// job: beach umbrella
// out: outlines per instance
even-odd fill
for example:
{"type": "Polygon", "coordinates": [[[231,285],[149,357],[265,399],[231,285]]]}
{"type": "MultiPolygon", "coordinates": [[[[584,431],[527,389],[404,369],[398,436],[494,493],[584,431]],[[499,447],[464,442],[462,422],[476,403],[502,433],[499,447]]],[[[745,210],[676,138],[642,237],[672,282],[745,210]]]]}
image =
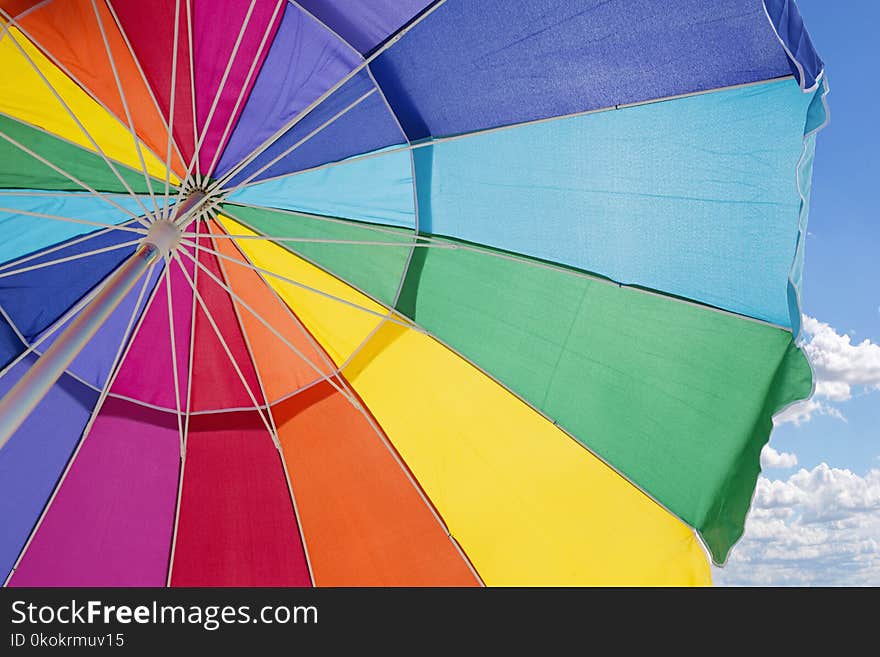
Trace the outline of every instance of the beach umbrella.
{"type": "Polygon", "coordinates": [[[824,71],[793,1],[479,0],[3,0],[0,48],[0,571],[11,586],[706,584],[741,535],[774,414],[811,393],[812,372],[799,347],[799,293],[815,136],[826,120],[824,71]]]}

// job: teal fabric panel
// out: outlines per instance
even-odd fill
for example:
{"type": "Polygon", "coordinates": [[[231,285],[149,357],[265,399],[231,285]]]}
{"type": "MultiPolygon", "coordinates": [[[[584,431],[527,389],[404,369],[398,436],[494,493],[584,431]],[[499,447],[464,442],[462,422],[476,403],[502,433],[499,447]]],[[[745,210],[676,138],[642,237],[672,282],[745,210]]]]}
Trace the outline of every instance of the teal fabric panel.
{"type": "Polygon", "coordinates": [[[256,184],[235,192],[228,197],[230,201],[342,218],[414,228],[414,215],[411,155],[404,149],[377,155],[373,153],[334,165],[256,184]]]}
{"type": "Polygon", "coordinates": [[[416,159],[420,225],[430,226],[432,232],[521,253],[594,272],[622,283],[647,287],[788,327],[792,326],[787,287],[798,241],[802,191],[798,187],[798,172],[813,94],[803,93],[794,79],[788,79],[651,104],[531,124],[444,141],[435,141],[429,157],[416,159]]]}

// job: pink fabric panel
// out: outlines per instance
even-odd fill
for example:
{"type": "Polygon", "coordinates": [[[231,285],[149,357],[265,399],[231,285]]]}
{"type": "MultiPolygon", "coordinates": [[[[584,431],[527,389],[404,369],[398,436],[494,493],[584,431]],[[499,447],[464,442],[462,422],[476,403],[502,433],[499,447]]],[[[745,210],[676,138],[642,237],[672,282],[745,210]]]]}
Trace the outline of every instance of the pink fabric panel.
{"type": "MultiPolygon", "coordinates": [[[[123,362],[111,392],[176,411],[171,342],[168,315],[167,288],[164,278],[158,282],[158,289],[132,345],[123,362]]],[[[178,264],[172,263],[170,269],[178,379],[181,398],[181,408],[185,410],[193,297],[191,284],[187,281],[178,264]]],[[[192,279],[195,264],[185,256],[180,256],[192,279]]]]}
{"type": "Polygon", "coordinates": [[[179,433],[175,414],[152,410],[126,401],[108,398],[86,438],[65,480],[11,581],[13,586],[165,586],[177,497],[179,462],[179,433]]]}
{"type": "Polygon", "coordinates": [[[228,62],[232,62],[230,69],[200,149],[200,164],[202,173],[206,175],[228,124],[232,125],[224,137],[227,142],[244,107],[284,12],[285,0],[256,0],[234,59],[232,52],[250,5],[249,1],[221,2],[214,0],[194,0],[193,7],[195,28],[193,38],[197,120],[200,133],[204,132],[211,107],[218,93],[228,62]],[[268,30],[268,35],[261,50],[260,45],[268,30]],[[249,78],[248,74],[255,59],[256,63],[249,78]]]}

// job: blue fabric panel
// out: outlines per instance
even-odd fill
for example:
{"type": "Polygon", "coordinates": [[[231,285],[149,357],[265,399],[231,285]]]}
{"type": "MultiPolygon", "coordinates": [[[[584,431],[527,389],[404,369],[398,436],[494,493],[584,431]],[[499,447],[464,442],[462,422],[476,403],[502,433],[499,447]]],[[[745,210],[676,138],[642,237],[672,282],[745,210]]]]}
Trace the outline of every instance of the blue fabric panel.
{"type": "Polygon", "coordinates": [[[372,0],[357,2],[350,0],[298,0],[300,4],[348,42],[353,47],[365,54],[405,24],[430,4],[432,0],[372,0]]]}
{"type": "Polygon", "coordinates": [[[19,354],[26,348],[14,331],[8,321],[0,315],[0,369],[5,367],[19,354]]]}
{"type": "MultiPolygon", "coordinates": [[[[102,325],[94,336],[72,362],[68,370],[85,381],[99,388],[103,387],[110,373],[120,344],[125,336],[127,327],[133,313],[135,318],[132,330],[137,326],[137,321],[151,297],[151,293],[165,265],[151,267],[146,290],[142,301],[134,314],[135,306],[143,284],[144,276],[139,280],[134,287],[102,325]]],[[[41,345],[37,351],[43,354],[77,316],[75,315],[41,345]]]]}
{"type": "Polygon", "coordinates": [[[812,96],[803,93],[792,78],[779,81],[635,107],[523,126],[434,143],[429,184],[424,182],[425,161],[416,159],[420,223],[434,232],[533,256],[609,276],[618,282],[648,287],[786,326],[791,326],[786,289],[797,243],[801,198],[797,184],[797,169],[804,146],[804,128],[812,96]]]}
{"type": "Polygon", "coordinates": [[[258,175],[254,180],[261,180],[301,170],[375,150],[405,141],[400,129],[379,92],[375,91],[344,114],[334,119],[340,113],[366,94],[376,89],[367,71],[363,70],[355,75],[280,138],[232,180],[232,186],[244,180],[316,130],[320,129],[286,156],[258,175]],[[320,127],[332,120],[326,127],[320,127]]]}
{"type": "Polygon", "coordinates": [[[227,200],[233,202],[292,210],[321,215],[413,228],[415,223],[411,156],[407,150],[398,150],[384,154],[357,159],[317,170],[308,171],[247,187],[230,195],[227,200]]]}
{"type": "Polygon", "coordinates": [[[286,3],[284,15],[236,126],[216,168],[216,177],[224,175],[307,107],[357,66],[361,59],[319,23],[293,4],[286,3]]]}
{"type": "MultiPolygon", "coordinates": [[[[64,374],[0,452],[0,540],[0,573],[5,578],[9,573],[51,493],[84,429],[99,394],[64,374]]],[[[37,359],[31,354],[0,379],[0,396],[5,395],[37,359]]]]}
{"type": "Polygon", "coordinates": [[[767,10],[767,14],[777,34],[790,55],[792,72],[798,78],[803,89],[809,89],[815,86],[824,70],[824,63],[816,51],[808,34],[796,3],[792,0],[764,0],[764,4],[767,10]]]}
{"type": "Polygon", "coordinates": [[[666,0],[658,3],[641,0],[521,0],[515,4],[482,0],[448,0],[374,61],[371,69],[411,139],[454,134],[491,127],[790,75],[789,61],[759,0],[666,0]]]}
{"type": "MultiPolygon", "coordinates": [[[[0,234],[4,235],[0,243],[0,263],[4,263],[83,234],[100,230],[92,226],[18,214],[8,211],[0,211],[0,234]]],[[[27,196],[6,195],[6,191],[13,193],[17,191],[24,192],[28,190],[5,190],[0,199],[0,207],[54,215],[111,224],[119,224],[131,219],[129,215],[89,193],[70,192],[66,193],[58,192],[56,196],[27,196]]],[[[131,196],[118,194],[105,194],[138,217],[144,211],[131,196]]],[[[151,207],[150,197],[141,197],[147,208],[151,207]]],[[[131,234],[130,239],[135,239],[137,235],[131,234]]]]}
{"type": "MultiPolygon", "coordinates": [[[[0,279],[0,303],[13,322],[29,342],[61,316],[71,306],[134,252],[136,245],[126,247],[0,279]]],[[[38,264],[128,241],[137,238],[136,234],[123,231],[110,230],[27,262],[27,266],[38,264]]]]}

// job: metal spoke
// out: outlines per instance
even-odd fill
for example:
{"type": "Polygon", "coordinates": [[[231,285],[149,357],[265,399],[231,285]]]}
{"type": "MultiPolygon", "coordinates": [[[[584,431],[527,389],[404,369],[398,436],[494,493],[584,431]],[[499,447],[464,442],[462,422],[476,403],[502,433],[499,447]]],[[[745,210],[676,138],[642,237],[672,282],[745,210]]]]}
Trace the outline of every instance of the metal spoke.
{"type": "Polygon", "coordinates": [[[133,240],[126,242],[117,244],[94,250],[73,255],[10,271],[6,271],[0,272],[0,279],[21,274],[30,271],[38,270],[44,268],[112,251],[140,244],[140,240],[133,240]]]}
{"type": "MultiPolygon", "coordinates": [[[[237,264],[237,265],[257,271],[297,287],[311,292],[315,294],[380,318],[385,318],[385,314],[323,291],[277,273],[246,262],[242,262],[207,247],[202,246],[201,249],[213,254],[217,257],[237,264]]],[[[392,322],[408,328],[419,330],[416,326],[409,322],[398,320],[391,320],[392,322]]],[[[186,240],[181,240],[182,242],[193,245],[186,240]]]]}
{"type": "Polygon", "coordinates": [[[0,137],[55,171],[119,210],[136,220],[147,228],[148,225],[140,217],[87,184],[17,141],[2,131],[0,131],[0,137]]]}
{"type": "MultiPolygon", "coordinates": [[[[42,71],[28,54],[15,37],[11,34],[7,34],[19,52],[27,61],[44,84],[64,109],[106,164],[111,170],[122,185],[141,207],[145,214],[149,216],[151,212],[141,200],[139,195],[135,193],[123,176],[76,114],[62,97],[60,93],[48,79],[42,71]]],[[[0,9],[0,13],[6,16],[11,23],[16,23],[5,10],[0,9]]],[[[22,35],[27,36],[23,30],[22,35]]],[[[39,46],[34,42],[34,46],[39,46]]]]}
{"type": "Polygon", "coordinates": [[[135,233],[145,235],[148,231],[144,228],[135,228],[122,224],[118,225],[99,222],[45,213],[31,211],[14,208],[0,207],[0,212],[6,212],[12,214],[30,216],[64,222],[99,227],[109,229],[135,233]]]}
{"type": "Polygon", "coordinates": [[[102,38],[117,88],[123,107],[130,132],[138,155],[144,178],[156,215],[160,212],[153,188],[152,180],[149,174],[143,153],[141,141],[137,135],[130,110],[112,51],[96,0],[91,0],[94,14],[101,33],[102,38]]]}
{"type": "Polygon", "coordinates": [[[224,176],[212,186],[220,188],[224,186],[283,135],[294,126],[331,95],[406,34],[445,3],[445,0],[439,0],[433,4],[414,20],[405,25],[392,35],[363,62],[327,90],[272,135],[234,167],[224,176]]]}

